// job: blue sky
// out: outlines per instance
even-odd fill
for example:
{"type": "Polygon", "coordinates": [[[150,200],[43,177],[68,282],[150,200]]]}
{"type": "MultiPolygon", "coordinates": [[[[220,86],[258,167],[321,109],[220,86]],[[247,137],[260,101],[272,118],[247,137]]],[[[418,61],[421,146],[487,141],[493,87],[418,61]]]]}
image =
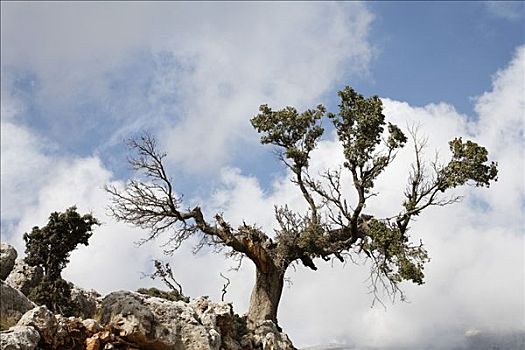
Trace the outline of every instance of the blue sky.
{"type": "Polygon", "coordinates": [[[507,6],[513,15],[496,13],[484,2],[449,1],[445,2],[374,2],[369,5],[377,16],[371,30],[370,40],[378,46],[378,57],[371,63],[372,83],[362,86],[369,92],[409,102],[415,105],[425,105],[432,102],[441,101],[452,104],[459,112],[474,115],[472,98],[479,95],[490,88],[492,74],[512,57],[515,48],[523,43],[525,32],[523,21],[525,6],[524,2],[515,2],[507,6]]]}
{"type": "MultiPolygon", "coordinates": [[[[129,177],[123,140],[146,130],[154,134],[168,154],[169,167],[179,191],[192,203],[206,203],[209,211],[225,211],[233,222],[247,218],[271,230],[273,204],[282,202],[301,207],[283,169],[275,160],[269,147],[260,145],[248,121],[264,102],[278,108],[289,104],[305,110],[323,102],[332,111],[337,107],[337,91],[348,83],[365,95],[376,94],[383,98],[386,116],[403,127],[419,122],[430,143],[445,158],[447,141],[454,136],[472,137],[487,146],[500,165],[500,181],[489,191],[460,190],[464,203],[423,216],[414,227],[432,248],[428,284],[419,289],[407,286],[412,302],[409,306],[396,304],[388,311],[370,309],[363,280],[367,269],[324,269],[322,275],[299,270],[291,276],[295,281],[288,298],[285,293],[280,318],[297,344],[304,346],[333,341],[361,346],[424,348],[438,339],[443,349],[462,345],[467,331],[524,330],[523,220],[525,199],[523,168],[525,2],[333,2],[254,3],[32,2],[1,2],[1,66],[2,238],[23,249],[21,234],[35,225],[43,225],[49,212],[77,204],[81,210],[93,210],[105,223],[88,248],[80,248],[66,271],[73,282],[105,292],[124,288],[133,289],[150,282],[137,278],[162,251],[159,242],[137,249],[132,243],[145,233],[115,222],[106,215],[107,195],[100,189],[108,183],[122,184],[129,177]],[[330,291],[329,300],[339,300],[353,315],[340,314],[337,302],[311,305],[322,285],[342,286],[330,291]],[[130,273],[103,279],[94,272],[100,267],[117,274],[121,265],[129,266],[130,273]],[[297,307],[313,315],[317,322],[299,327],[297,307]],[[483,284],[484,274],[494,273],[494,285],[483,284]],[[509,310],[497,323],[487,321],[499,317],[498,310],[509,310]],[[433,304],[427,301],[438,296],[444,301],[433,304]],[[503,246],[494,245],[492,237],[498,237],[503,246]],[[122,246],[116,253],[110,244],[122,246]],[[414,335],[427,332],[429,338],[414,335]]],[[[208,294],[217,297],[223,283],[218,274],[230,265],[220,257],[205,255],[192,257],[188,246],[171,258],[175,263],[191,259],[193,264],[179,274],[192,295],[208,294]],[[193,281],[194,275],[202,275],[202,281],[193,281]]],[[[401,154],[390,175],[382,180],[385,196],[369,209],[381,214],[398,210],[398,194],[404,187],[410,156],[401,154]]],[[[248,265],[234,279],[232,297],[240,313],[247,304],[252,273],[248,265]]],[[[317,166],[336,166],[340,153],[329,127],[319,151],[317,166]]]]}

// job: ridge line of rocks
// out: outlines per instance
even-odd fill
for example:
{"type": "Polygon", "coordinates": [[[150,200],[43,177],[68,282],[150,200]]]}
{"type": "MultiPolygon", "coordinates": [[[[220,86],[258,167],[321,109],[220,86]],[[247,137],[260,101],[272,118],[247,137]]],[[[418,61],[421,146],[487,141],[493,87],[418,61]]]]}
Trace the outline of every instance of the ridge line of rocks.
{"type": "Polygon", "coordinates": [[[0,349],[5,350],[33,350],[37,349],[50,350],[103,350],[114,349],[137,350],[187,350],[295,350],[287,335],[281,332],[272,321],[264,321],[253,331],[248,331],[243,318],[235,314],[231,303],[213,302],[206,297],[196,298],[187,303],[183,301],[173,301],[129,291],[119,291],[110,293],[103,297],[94,291],[87,291],[75,286],[72,291],[72,302],[77,306],[78,314],[73,317],[53,314],[47,307],[36,305],[27,297],[32,289],[41,281],[43,273],[40,268],[28,266],[23,260],[17,258],[16,249],[6,244],[0,243],[0,329],[9,328],[0,332],[0,349]]]}

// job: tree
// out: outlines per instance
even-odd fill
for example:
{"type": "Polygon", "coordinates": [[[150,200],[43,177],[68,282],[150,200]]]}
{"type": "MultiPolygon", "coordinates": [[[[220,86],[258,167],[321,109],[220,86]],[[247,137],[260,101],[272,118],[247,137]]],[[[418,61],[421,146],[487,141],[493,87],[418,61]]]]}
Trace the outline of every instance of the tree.
{"type": "Polygon", "coordinates": [[[356,256],[364,256],[372,261],[371,276],[372,288],[376,297],[378,288],[383,288],[393,297],[400,291],[399,284],[406,280],[421,285],[424,281],[423,267],[429,258],[422,242],[415,244],[409,240],[409,223],[429,206],[442,206],[456,202],[459,197],[444,197],[444,193],[451,189],[468,183],[488,187],[497,175],[497,163],[488,163],[487,150],[478,144],[457,138],[450,142],[451,159],[445,166],[433,161],[430,165],[421,159],[424,141],[418,139],[414,130],[410,133],[414,141],[415,159],[405,192],[406,197],[399,212],[390,218],[376,218],[363,212],[368,199],[374,195],[374,183],[394,159],[397,151],[407,143],[408,139],[398,126],[385,122],[381,100],[376,96],[365,98],[349,87],[339,92],[340,101],[338,114],[328,113],[322,105],[300,113],[293,106],[275,111],[266,105],[260,106],[259,113],[251,119],[252,126],[261,134],[261,143],[276,146],[280,160],[292,175],[292,181],[300,191],[308,207],[306,212],[298,213],[285,206],[275,208],[275,215],[278,225],[275,235],[271,236],[255,225],[243,224],[235,228],[218,212],[213,219],[206,218],[199,206],[184,210],[182,198],[175,193],[174,185],[166,172],[164,161],[166,154],[158,150],[155,139],[148,135],[130,140],[129,145],[136,154],[128,160],[134,169],[145,176],[130,180],[124,188],[106,187],[112,197],[111,210],[114,218],[149,230],[148,241],[167,231],[171,231],[170,242],[174,251],[188,238],[197,235],[201,238],[198,247],[209,245],[219,248],[226,248],[230,256],[247,257],[256,265],[256,278],[247,315],[248,327],[255,328],[261,321],[270,320],[277,323],[277,312],[287,269],[298,262],[315,271],[320,257],[324,262],[335,258],[343,262],[356,256]],[[324,131],[320,121],[327,118],[332,121],[343,149],[345,160],[339,169],[328,169],[318,176],[309,173],[310,157],[324,131]],[[349,194],[343,191],[341,181],[345,172],[352,177],[356,200],[352,204],[349,194]]]}
{"type": "Polygon", "coordinates": [[[90,213],[82,216],[76,212],[76,207],[72,206],[63,213],[55,212],[51,213],[47,225],[41,228],[35,226],[30,233],[24,233],[23,238],[26,244],[26,256],[25,261],[31,266],[39,266],[43,268],[44,274],[42,282],[32,290],[30,297],[33,301],[48,306],[52,311],[67,314],[71,311],[68,307],[70,303],[71,287],[69,283],[62,279],[61,273],[68,263],[70,254],[79,244],[88,245],[88,241],[92,234],[93,226],[100,224],[90,213]]]}

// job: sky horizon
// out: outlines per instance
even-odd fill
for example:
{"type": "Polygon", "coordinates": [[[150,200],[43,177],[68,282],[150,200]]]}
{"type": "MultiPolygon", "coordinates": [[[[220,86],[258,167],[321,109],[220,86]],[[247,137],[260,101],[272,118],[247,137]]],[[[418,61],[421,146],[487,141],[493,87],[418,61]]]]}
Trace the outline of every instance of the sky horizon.
{"type": "MultiPolygon", "coordinates": [[[[286,274],[293,282],[284,290],[279,312],[279,322],[297,347],[334,343],[360,348],[403,349],[466,349],[479,334],[525,334],[525,167],[524,163],[525,83],[525,2],[351,2],[243,3],[125,2],[111,3],[59,2],[1,2],[1,240],[14,245],[23,256],[22,233],[46,224],[49,213],[77,205],[79,212],[92,212],[104,224],[96,229],[89,245],[75,250],[63,276],[83,288],[93,288],[104,294],[114,290],[163,285],[142,277],[153,269],[152,258],[170,262],[189,296],[207,295],[219,301],[225,272],[233,281],[226,298],[234,303],[236,313],[246,313],[255,273],[247,260],[237,274],[228,270],[236,263],[205,250],[193,256],[191,239],[172,256],[163,255],[163,238],[137,248],[136,243],[147,233],[116,221],[107,215],[108,195],[102,188],[109,183],[120,186],[133,176],[125,161],[128,154],[124,140],[148,130],[167,153],[168,169],[187,206],[201,204],[207,215],[222,211],[231,223],[256,223],[270,233],[275,225],[272,205],[285,203],[301,211],[305,204],[268,146],[262,144],[248,121],[265,102],[276,109],[290,104],[300,111],[323,103],[329,111],[337,111],[337,91],[349,84],[365,96],[378,95],[382,99],[386,118],[403,129],[416,124],[428,139],[427,158],[431,160],[436,149],[444,161],[449,155],[447,142],[457,136],[473,140],[488,148],[490,159],[499,162],[499,180],[488,189],[468,187],[453,192],[464,199],[453,206],[429,209],[411,227],[412,239],[424,241],[432,260],[425,269],[426,283],[421,286],[402,284],[410,302],[372,306],[366,283],[368,265],[318,263],[317,273],[299,266],[286,274]]],[[[398,214],[412,156],[407,146],[376,184],[380,196],[372,198],[366,212],[382,217],[398,214]]],[[[342,151],[329,125],[312,159],[313,169],[335,168],[342,162],[342,151]]]]}

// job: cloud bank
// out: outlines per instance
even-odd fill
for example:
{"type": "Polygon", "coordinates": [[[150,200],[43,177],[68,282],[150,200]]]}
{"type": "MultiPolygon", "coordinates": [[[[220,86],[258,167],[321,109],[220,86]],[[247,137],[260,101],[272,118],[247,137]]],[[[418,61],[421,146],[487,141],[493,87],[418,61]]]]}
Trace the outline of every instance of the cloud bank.
{"type": "Polygon", "coordinates": [[[126,4],[79,3],[75,4],[3,3],[2,39],[2,89],[17,96],[40,112],[38,116],[26,116],[29,122],[36,120],[65,147],[96,149],[104,152],[137,130],[148,129],[159,134],[173,162],[187,171],[217,171],[220,166],[240,155],[233,146],[253,144],[252,131],[245,119],[257,112],[258,105],[264,102],[280,105],[291,104],[302,106],[320,97],[346,77],[340,74],[356,76],[366,74],[373,50],[366,39],[373,16],[362,4],[354,3],[234,3],[187,4],[183,3],[159,3],[154,6],[138,2],[126,4]],[[94,136],[103,142],[89,142],[94,136]]]}

